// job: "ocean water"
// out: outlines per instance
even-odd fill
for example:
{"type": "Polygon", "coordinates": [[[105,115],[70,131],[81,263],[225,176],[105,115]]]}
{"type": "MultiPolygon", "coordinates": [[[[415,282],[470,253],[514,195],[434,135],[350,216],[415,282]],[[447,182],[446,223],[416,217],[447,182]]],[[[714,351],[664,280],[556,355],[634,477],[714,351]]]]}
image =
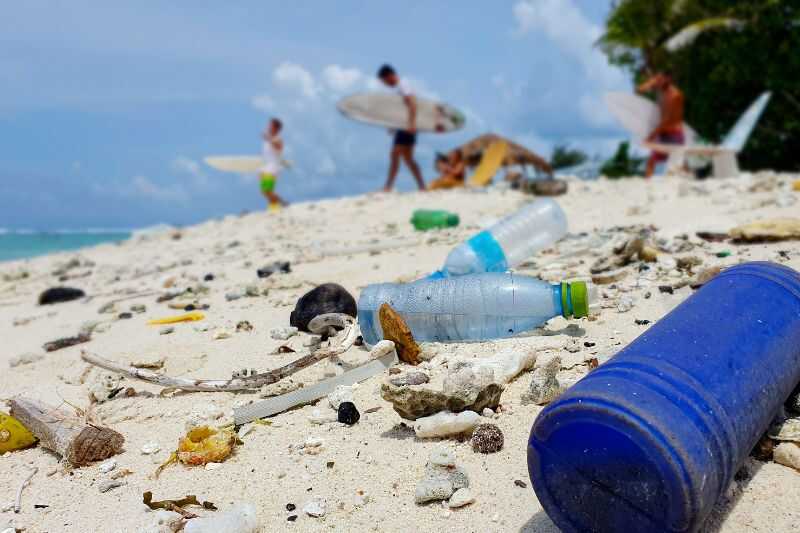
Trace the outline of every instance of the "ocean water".
{"type": "Polygon", "coordinates": [[[108,242],[119,242],[132,236],[130,231],[79,231],[71,232],[0,231],[0,261],[28,258],[55,252],[74,250],[108,242]]]}

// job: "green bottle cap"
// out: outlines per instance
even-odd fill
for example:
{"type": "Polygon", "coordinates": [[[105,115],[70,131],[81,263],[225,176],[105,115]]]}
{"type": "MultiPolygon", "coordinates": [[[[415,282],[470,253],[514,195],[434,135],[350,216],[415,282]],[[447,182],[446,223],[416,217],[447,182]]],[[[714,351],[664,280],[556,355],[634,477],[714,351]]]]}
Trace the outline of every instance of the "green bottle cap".
{"type": "Polygon", "coordinates": [[[561,283],[561,292],[562,314],[565,318],[581,318],[589,315],[589,297],[587,283],[579,281],[570,283],[564,282],[561,283]]]}

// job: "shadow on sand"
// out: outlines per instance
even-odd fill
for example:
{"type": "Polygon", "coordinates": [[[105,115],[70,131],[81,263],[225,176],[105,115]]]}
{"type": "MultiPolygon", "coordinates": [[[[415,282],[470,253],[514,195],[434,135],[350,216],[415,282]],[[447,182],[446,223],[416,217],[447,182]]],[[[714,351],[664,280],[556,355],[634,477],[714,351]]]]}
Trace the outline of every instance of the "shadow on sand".
{"type": "MultiPolygon", "coordinates": [[[[730,494],[723,496],[713,509],[708,518],[700,529],[700,533],[717,533],[721,530],[727,516],[736,505],[746,491],[747,487],[764,463],[750,457],[734,477],[734,487],[730,494]]],[[[559,533],[560,529],[553,523],[544,511],[540,509],[520,528],[519,533],[559,533]]]]}

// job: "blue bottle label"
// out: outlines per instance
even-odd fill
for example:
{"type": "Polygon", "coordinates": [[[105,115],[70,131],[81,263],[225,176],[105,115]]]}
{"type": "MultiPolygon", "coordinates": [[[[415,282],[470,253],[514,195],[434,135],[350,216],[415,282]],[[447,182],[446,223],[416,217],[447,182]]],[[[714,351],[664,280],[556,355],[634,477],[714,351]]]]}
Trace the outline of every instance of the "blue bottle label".
{"type": "Polygon", "coordinates": [[[486,272],[504,272],[508,270],[508,266],[504,252],[499,244],[490,232],[486,231],[482,231],[467,241],[467,243],[475,252],[478,257],[480,257],[484,264],[486,272]]]}

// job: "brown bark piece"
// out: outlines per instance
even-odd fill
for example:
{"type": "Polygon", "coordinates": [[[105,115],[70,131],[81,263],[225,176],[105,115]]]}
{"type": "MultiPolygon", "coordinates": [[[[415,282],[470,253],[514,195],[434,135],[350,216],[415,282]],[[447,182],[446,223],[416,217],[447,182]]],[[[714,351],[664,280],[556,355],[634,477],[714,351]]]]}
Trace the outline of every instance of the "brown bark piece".
{"type": "Polygon", "coordinates": [[[412,332],[403,319],[390,305],[384,302],[379,309],[379,318],[385,340],[389,340],[395,342],[398,358],[402,361],[412,365],[418,365],[421,361],[419,357],[421,350],[414,338],[412,332]]]}
{"type": "Polygon", "coordinates": [[[40,440],[40,445],[58,454],[73,466],[84,466],[96,461],[104,460],[121,452],[124,441],[123,435],[109,428],[88,424],[70,412],[28,398],[18,397],[10,401],[10,413],[40,440]]]}

